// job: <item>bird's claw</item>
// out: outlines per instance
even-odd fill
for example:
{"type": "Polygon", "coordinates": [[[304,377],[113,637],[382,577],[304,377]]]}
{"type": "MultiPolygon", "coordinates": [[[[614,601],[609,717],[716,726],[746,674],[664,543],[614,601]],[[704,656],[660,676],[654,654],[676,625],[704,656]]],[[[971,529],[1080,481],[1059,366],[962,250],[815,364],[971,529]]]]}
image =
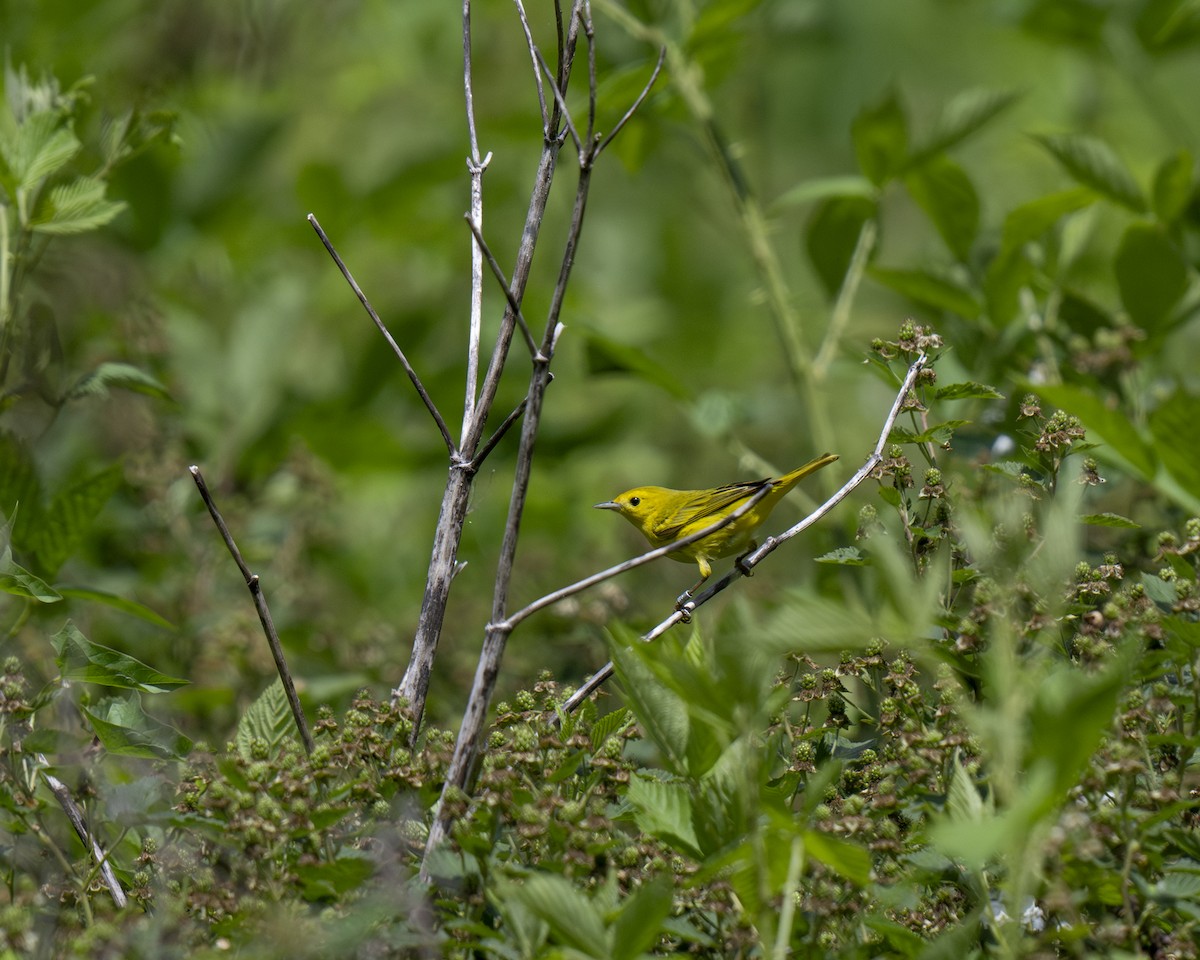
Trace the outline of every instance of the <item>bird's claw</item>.
{"type": "Polygon", "coordinates": [[[675,606],[675,610],[681,614],[681,622],[688,623],[691,621],[691,615],[694,610],[694,604],[691,591],[686,591],[676,599],[675,606]]]}

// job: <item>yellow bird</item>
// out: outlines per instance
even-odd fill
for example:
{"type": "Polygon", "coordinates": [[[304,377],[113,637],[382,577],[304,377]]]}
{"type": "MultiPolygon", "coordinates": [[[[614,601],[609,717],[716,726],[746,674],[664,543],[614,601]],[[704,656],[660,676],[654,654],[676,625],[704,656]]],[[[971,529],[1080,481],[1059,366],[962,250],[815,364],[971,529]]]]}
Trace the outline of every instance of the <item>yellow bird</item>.
{"type": "Polygon", "coordinates": [[[655,549],[702,530],[732,513],[767,485],[772,489],[744,514],[718,530],[666,555],[680,562],[695,561],[701,575],[699,581],[679,598],[679,606],[711,576],[713,560],[756,548],[751,536],[765,522],[776,505],[800,480],[838,459],[837,455],[825,453],[779,478],[738,482],[711,489],[678,490],[655,486],[637,487],[622,493],[612,500],[596,504],[595,508],[616,511],[637,528],[655,549]]]}

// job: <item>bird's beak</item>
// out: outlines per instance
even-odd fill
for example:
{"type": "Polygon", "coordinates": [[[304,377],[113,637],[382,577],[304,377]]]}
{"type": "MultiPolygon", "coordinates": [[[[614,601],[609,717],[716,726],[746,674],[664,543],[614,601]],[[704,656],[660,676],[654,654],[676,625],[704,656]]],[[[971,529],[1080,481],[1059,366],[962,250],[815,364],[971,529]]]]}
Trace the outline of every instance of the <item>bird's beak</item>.
{"type": "Polygon", "coordinates": [[[606,501],[594,505],[594,508],[598,509],[615,510],[619,511],[621,509],[621,505],[615,501],[606,501]]]}

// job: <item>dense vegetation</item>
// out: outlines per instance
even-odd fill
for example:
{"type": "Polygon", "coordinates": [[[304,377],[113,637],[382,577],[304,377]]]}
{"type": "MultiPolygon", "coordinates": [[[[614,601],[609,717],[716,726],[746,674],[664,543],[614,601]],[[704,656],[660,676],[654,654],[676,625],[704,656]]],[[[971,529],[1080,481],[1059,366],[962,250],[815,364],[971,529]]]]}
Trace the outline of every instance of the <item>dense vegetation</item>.
{"type": "Polygon", "coordinates": [[[243,5],[98,0],[0,9],[7,54],[0,122],[0,858],[0,951],[11,957],[633,957],[679,952],[711,957],[1196,957],[1200,940],[1200,674],[1200,377],[1196,369],[1200,203],[1190,91],[1200,86],[1200,15],[1188,0],[856,3],[810,0],[594,0],[579,19],[530,3],[530,33],[548,63],[538,84],[516,6],[477,1],[472,12],[473,128],[464,122],[461,6],[425,2],[243,5]],[[643,643],[694,571],[654,562],[524,617],[525,604],[642,549],[633,531],[588,507],[637,482],[699,487],[781,472],[828,448],[842,456],[777,509],[771,532],[787,528],[849,478],[873,449],[894,397],[904,407],[865,479],[828,515],[682,622],[643,643]],[[450,597],[423,710],[396,696],[418,629],[441,487],[468,473],[450,597]],[[484,263],[472,287],[469,155],[480,170],[484,235],[501,273],[513,278],[536,164],[559,151],[518,320],[484,263]],[[483,366],[498,329],[515,335],[479,457],[461,409],[473,289],[483,291],[483,366]],[[197,463],[279,631],[311,733],[299,733],[255,611],[187,473],[197,463]],[[429,392],[423,402],[303,218],[313,212],[429,392]],[[561,104],[550,87],[571,55],[556,35],[579,28],[573,75],[561,104]],[[569,696],[610,657],[616,676],[577,708],[569,696]],[[494,690],[476,665],[481,642],[501,663],[494,690]],[[466,732],[472,708],[486,721],[475,763],[466,732]]]}

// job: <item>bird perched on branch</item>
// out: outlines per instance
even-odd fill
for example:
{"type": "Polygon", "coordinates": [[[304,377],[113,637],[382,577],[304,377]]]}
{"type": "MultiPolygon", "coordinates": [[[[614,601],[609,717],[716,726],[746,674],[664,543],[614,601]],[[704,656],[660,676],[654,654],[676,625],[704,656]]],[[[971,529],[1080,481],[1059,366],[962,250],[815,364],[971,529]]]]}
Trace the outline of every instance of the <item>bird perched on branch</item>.
{"type": "Polygon", "coordinates": [[[596,508],[617,511],[639,530],[655,549],[698,532],[728,516],[766,487],[770,490],[743,514],[721,528],[666,555],[680,562],[696,562],[701,575],[699,581],[677,600],[679,607],[712,575],[712,560],[754,550],[752,535],[765,522],[776,505],[800,480],[838,459],[837,455],[825,453],[777,479],[736,482],[712,489],[678,490],[655,486],[634,487],[609,501],[596,504],[596,508]]]}

